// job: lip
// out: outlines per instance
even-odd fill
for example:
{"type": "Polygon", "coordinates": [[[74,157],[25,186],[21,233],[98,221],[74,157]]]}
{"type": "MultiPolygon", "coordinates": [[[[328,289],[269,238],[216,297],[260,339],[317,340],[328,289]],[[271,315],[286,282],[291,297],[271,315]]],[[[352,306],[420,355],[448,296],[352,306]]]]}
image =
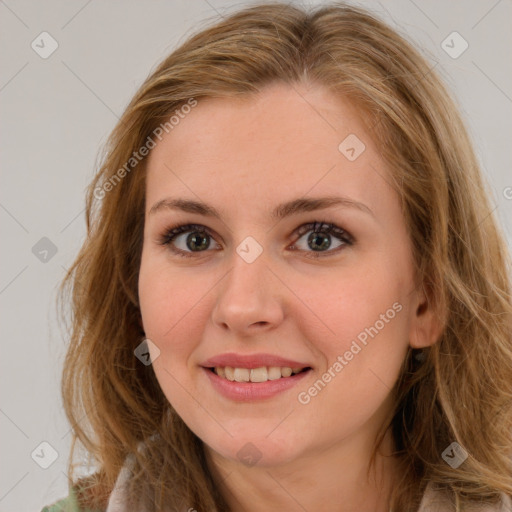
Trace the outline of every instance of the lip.
{"type": "Polygon", "coordinates": [[[232,353],[226,353],[212,357],[201,364],[204,368],[221,367],[229,366],[235,368],[244,368],[251,369],[265,366],[268,367],[277,367],[304,368],[308,367],[313,368],[310,364],[285,358],[275,355],[263,353],[259,354],[247,355],[232,353]]]}
{"type": "MultiPolygon", "coordinates": [[[[225,397],[231,400],[241,402],[247,402],[271,398],[278,394],[290,389],[299,383],[303,379],[311,373],[311,369],[288,377],[259,383],[229,381],[223,377],[219,377],[216,373],[207,367],[203,367],[202,370],[209,379],[211,384],[214,389],[225,397]]],[[[220,364],[216,366],[224,366],[220,364]]]]}

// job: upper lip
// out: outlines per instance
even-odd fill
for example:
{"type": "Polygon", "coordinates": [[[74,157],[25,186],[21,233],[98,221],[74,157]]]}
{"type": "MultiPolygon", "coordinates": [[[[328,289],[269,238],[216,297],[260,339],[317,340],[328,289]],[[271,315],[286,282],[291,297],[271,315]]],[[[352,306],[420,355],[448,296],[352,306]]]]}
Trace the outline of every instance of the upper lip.
{"type": "Polygon", "coordinates": [[[244,368],[251,369],[261,367],[278,367],[303,368],[310,367],[309,364],[285,358],[275,355],[262,353],[250,355],[245,355],[233,353],[225,353],[210,358],[202,363],[201,366],[210,368],[215,367],[223,367],[244,368]]]}

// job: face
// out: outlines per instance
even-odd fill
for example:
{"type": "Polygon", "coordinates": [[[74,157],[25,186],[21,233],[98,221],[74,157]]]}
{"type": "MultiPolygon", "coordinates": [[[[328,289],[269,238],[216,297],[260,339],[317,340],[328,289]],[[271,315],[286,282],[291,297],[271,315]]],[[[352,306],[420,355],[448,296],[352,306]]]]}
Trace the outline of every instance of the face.
{"type": "Polygon", "coordinates": [[[418,296],[415,290],[411,247],[397,193],[390,187],[389,173],[354,105],[320,87],[272,85],[256,96],[239,99],[203,99],[151,152],[147,170],[145,228],[138,288],[144,329],[149,341],[155,374],[165,396],[190,429],[218,456],[228,461],[271,466],[307,457],[341,443],[373,437],[392,405],[391,391],[415,331],[418,296]],[[187,201],[205,203],[203,210],[187,201]],[[322,204],[321,198],[334,199],[322,204]]]}

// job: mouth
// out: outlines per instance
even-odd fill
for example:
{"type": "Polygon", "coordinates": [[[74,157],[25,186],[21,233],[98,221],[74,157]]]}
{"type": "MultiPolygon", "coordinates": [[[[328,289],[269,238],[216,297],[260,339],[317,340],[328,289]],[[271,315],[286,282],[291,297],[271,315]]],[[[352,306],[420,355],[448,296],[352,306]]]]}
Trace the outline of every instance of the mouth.
{"type": "Polygon", "coordinates": [[[224,366],[204,367],[201,367],[207,379],[206,386],[211,385],[211,389],[229,401],[240,402],[251,402],[271,399],[277,395],[293,388],[301,381],[309,376],[313,369],[309,367],[264,367],[248,368],[224,366]]]}
{"type": "Polygon", "coordinates": [[[231,382],[248,383],[261,383],[283,379],[311,370],[311,367],[298,367],[292,368],[290,367],[264,366],[256,368],[244,368],[240,367],[236,368],[229,366],[215,366],[215,367],[206,368],[221,378],[231,382]]]}

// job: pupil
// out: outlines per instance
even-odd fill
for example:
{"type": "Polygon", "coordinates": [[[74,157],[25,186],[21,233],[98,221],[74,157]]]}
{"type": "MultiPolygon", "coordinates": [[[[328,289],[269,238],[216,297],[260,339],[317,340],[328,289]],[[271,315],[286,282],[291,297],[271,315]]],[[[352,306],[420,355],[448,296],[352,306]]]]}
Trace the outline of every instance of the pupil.
{"type": "Polygon", "coordinates": [[[195,234],[190,234],[187,238],[187,246],[190,250],[195,251],[197,251],[208,248],[209,244],[209,241],[206,235],[202,235],[197,233],[195,234]],[[199,247],[194,247],[192,244],[196,245],[199,240],[203,244],[199,244],[199,247]]]}
{"type": "MultiPolygon", "coordinates": [[[[308,243],[313,242],[316,247],[321,249],[325,249],[329,248],[331,244],[329,239],[327,235],[319,233],[312,233],[308,238],[308,243]],[[323,239],[323,243],[317,244],[318,239],[323,239]]],[[[312,245],[310,247],[313,249],[312,245]]]]}
{"type": "MultiPolygon", "coordinates": [[[[207,249],[209,246],[209,241],[206,235],[194,234],[190,234],[187,238],[187,246],[190,250],[195,251],[199,251],[203,249],[207,249]],[[198,245],[198,241],[201,242],[198,245]]],[[[308,243],[312,243],[315,247],[310,246],[311,248],[318,249],[328,249],[331,244],[329,238],[325,234],[317,233],[312,233],[308,239],[308,243]],[[320,238],[320,243],[318,242],[320,238]]]]}

